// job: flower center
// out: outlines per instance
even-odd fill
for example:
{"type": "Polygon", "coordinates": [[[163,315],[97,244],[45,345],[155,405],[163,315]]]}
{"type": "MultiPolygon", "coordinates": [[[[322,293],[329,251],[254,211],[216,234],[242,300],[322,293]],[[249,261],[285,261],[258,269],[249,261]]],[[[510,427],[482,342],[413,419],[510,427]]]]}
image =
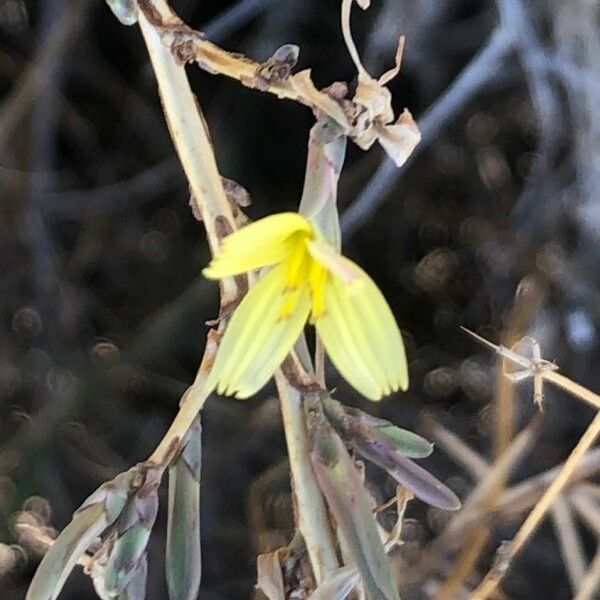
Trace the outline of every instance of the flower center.
{"type": "Polygon", "coordinates": [[[295,236],[291,242],[292,246],[286,262],[287,270],[283,292],[284,300],[280,315],[281,320],[289,318],[296,309],[301,295],[308,288],[310,295],[312,307],[311,314],[311,324],[325,314],[325,286],[328,275],[328,269],[311,255],[307,246],[307,242],[311,237],[304,234],[295,236]]]}

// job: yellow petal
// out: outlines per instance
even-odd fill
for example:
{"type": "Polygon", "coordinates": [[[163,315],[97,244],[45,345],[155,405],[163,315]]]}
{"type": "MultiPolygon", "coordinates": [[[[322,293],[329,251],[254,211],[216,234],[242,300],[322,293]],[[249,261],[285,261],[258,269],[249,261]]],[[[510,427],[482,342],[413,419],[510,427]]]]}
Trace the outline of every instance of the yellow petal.
{"type": "Polygon", "coordinates": [[[377,354],[389,385],[392,391],[400,389],[404,391],[408,388],[408,373],[405,349],[398,326],[391,310],[383,295],[375,283],[367,274],[363,272],[365,283],[351,290],[348,302],[360,317],[367,341],[377,354]]]}
{"type": "Polygon", "coordinates": [[[306,219],[298,214],[289,212],[272,215],[255,222],[224,238],[220,252],[203,271],[205,277],[215,279],[233,275],[275,264],[287,258],[294,245],[291,238],[296,234],[305,235],[312,235],[312,227],[306,219]]]}
{"type": "Polygon", "coordinates": [[[285,299],[284,289],[286,274],[285,264],[274,268],[262,278],[247,294],[235,311],[225,333],[207,383],[209,389],[217,388],[218,393],[245,398],[257,392],[270,378],[274,370],[279,366],[298,338],[306,321],[309,309],[308,293],[304,292],[293,313],[289,318],[282,320],[280,316],[285,299]]]}
{"type": "Polygon", "coordinates": [[[310,309],[310,302],[307,290],[304,290],[301,294],[293,314],[284,321],[279,320],[276,324],[267,340],[261,347],[250,366],[246,370],[242,378],[236,382],[237,391],[236,397],[242,399],[252,396],[269,381],[275,370],[279,367],[296,343],[306,323],[310,309]]]}
{"type": "Polygon", "coordinates": [[[326,288],[326,315],[315,322],[317,331],[333,363],[350,384],[367,397],[374,400],[399,389],[407,389],[408,379],[405,352],[399,331],[390,309],[375,283],[361,270],[362,277],[359,284],[349,287],[339,280],[332,278],[326,288]]]}
{"type": "Polygon", "coordinates": [[[325,290],[326,314],[314,322],[317,332],[327,352],[337,369],[348,382],[363,395],[373,400],[381,399],[382,393],[379,385],[362,356],[354,335],[345,318],[340,299],[336,286],[331,285],[331,279],[325,290]]]}

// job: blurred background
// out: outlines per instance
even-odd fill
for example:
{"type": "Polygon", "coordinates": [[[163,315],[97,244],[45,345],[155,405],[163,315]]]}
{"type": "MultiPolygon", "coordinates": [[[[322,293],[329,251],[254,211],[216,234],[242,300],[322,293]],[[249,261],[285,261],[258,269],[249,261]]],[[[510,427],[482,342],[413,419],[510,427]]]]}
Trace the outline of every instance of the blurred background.
{"type": "MultiPolygon", "coordinates": [[[[353,33],[367,69],[376,77],[391,67],[399,35],[408,36],[401,73],[390,86],[397,112],[408,106],[422,128],[423,142],[403,169],[390,168],[379,147],[364,153],[350,143],[339,192],[346,254],[361,264],[381,286],[403,329],[410,361],[411,390],[375,405],[363,401],[330,369],[328,384],[338,387],[337,398],[426,435],[442,424],[489,461],[534,414],[532,386],[526,382],[498,401],[496,359],[459,331],[462,324],[497,342],[532,335],[567,376],[599,390],[600,260],[600,7],[590,0],[374,0],[370,11],[353,10],[353,33]]],[[[199,276],[208,256],[202,225],[190,214],[187,184],[176,159],[157,97],[155,80],[137,27],[122,27],[102,0],[0,0],[0,543],[0,575],[4,600],[22,599],[39,557],[34,544],[15,535],[14,520],[31,517],[61,530],[82,500],[101,483],[149,454],[165,432],[199,363],[209,320],[218,314],[217,287],[199,276]]],[[[279,409],[272,384],[251,401],[212,398],[204,412],[203,521],[203,595],[205,600],[249,598],[255,582],[255,556],[289,541],[292,507],[279,409]]],[[[221,173],[245,186],[252,198],[251,218],[297,207],[304,173],[307,137],[314,118],[308,109],[190,67],[190,78],[209,125],[221,173]]],[[[285,42],[301,46],[298,69],[311,67],[318,87],[339,79],[355,83],[355,70],[342,41],[338,0],[175,0],[171,3],[187,23],[224,47],[263,61],[285,42]]],[[[593,413],[564,394],[548,390],[541,434],[514,470],[511,481],[518,481],[557,465],[566,457],[593,413]]],[[[552,522],[548,520],[514,565],[503,589],[508,598],[570,598],[571,590],[552,522]]],[[[398,564],[418,566],[449,517],[415,502],[410,505],[398,564]]],[[[423,464],[465,499],[477,481],[442,444],[423,464]]],[[[449,576],[456,554],[429,561],[419,578],[405,582],[405,598],[433,598],[436,583],[449,576]]],[[[165,529],[164,500],[151,544],[148,600],[166,597],[162,566],[165,529]]],[[[465,587],[487,571],[499,541],[511,537],[519,520],[499,520],[465,587]]],[[[88,580],[78,572],[63,591],[65,600],[96,598],[88,580]]],[[[394,484],[376,470],[368,474],[381,501],[394,494],[394,484]]],[[[580,527],[583,551],[589,560],[595,551],[594,535],[580,527]]]]}

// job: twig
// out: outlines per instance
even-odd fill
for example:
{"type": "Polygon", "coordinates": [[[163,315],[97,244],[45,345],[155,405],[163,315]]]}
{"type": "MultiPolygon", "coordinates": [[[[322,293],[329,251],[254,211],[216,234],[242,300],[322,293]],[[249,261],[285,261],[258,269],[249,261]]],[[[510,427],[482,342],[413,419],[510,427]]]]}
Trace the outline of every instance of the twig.
{"type": "Polygon", "coordinates": [[[390,159],[385,159],[354,201],[345,211],[341,219],[341,228],[345,240],[349,239],[364,223],[368,221],[378,208],[386,200],[389,191],[418,154],[426,148],[429,144],[469,100],[495,78],[501,63],[512,49],[513,35],[504,28],[498,28],[490,37],[486,45],[461,72],[444,93],[425,113],[419,122],[422,140],[406,163],[399,169],[390,159]]]}
{"type": "Polygon", "coordinates": [[[38,91],[46,86],[52,71],[51,67],[60,56],[72,47],[73,39],[83,31],[81,25],[91,4],[91,0],[82,0],[65,12],[64,22],[56,26],[38,50],[30,65],[22,74],[0,108],[0,152],[3,152],[13,133],[31,109],[33,105],[38,99],[38,91]]]}
{"type": "Polygon", "coordinates": [[[560,543],[560,548],[563,560],[567,571],[572,591],[576,593],[580,586],[581,582],[586,570],[586,562],[585,555],[580,537],[569,504],[562,495],[557,497],[551,510],[553,523],[560,543]]]}
{"type": "Polygon", "coordinates": [[[433,419],[427,419],[425,422],[425,434],[435,442],[439,446],[445,450],[449,458],[458,464],[471,474],[478,480],[482,479],[490,469],[489,463],[458,436],[433,419]]]}
{"type": "MultiPolygon", "coordinates": [[[[519,553],[533,534],[562,490],[568,483],[578,465],[592,446],[600,433],[600,410],[573,450],[554,480],[528,516],[511,542],[503,545],[500,550],[496,564],[490,570],[473,595],[474,600],[484,600],[495,590],[506,572],[512,559],[519,553]]],[[[580,399],[600,409],[600,397],[586,388],[555,372],[556,365],[542,359],[539,355],[539,348],[534,340],[530,340],[533,350],[533,359],[528,358],[510,349],[494,344],[463,327],[462,329],[484,345],[492,349],[502,357],[524,368],[521,373],[506,374],[516,381],[533,376],[538,394],[542,394],[541,385],[542,381],[549,381],[580,399]]]]}
{"type": "MultiPolygon", "coordinates": [[[[517,435],[507,449],[491,467],[484,478],[480,481],[464,504],[463,508],[448,525],[447,532],[451,533],[462,526],[469,519],[472,512],[478,510],[493,511],[498,501],[498,496],[508,476],[517,463],[531,446],[535,439],[541,423],[541,415],[536,415],[530,422],[528,426],[517,435]]],[[[445,532],[440,539],[444,540],[445,532]]]]}
{"type": "Polygon", "coordinates": [[[452,571],[446,580],[444,581],[436,595],[435,600],[454,600],[457,596],[459,591],[463,588],[465,583],[472,571],[479,557],[486,547],[488,542],[490,531],[489,525],[484,525],[477,532],[471,533],[464,539],[463,551],[461,553],[458,561],[453,567],[452,571]]]}
{"type": "Polygon", "coordinates": [[[582,486],[577,486],[570,495],[569,500],[578,513],[581,518],[587,525],[591,529],[595,532],[596,536],[600,538],[600,509],[596,503],[591,499],[589,494],[579,490],[582,486]]]}
{"type": "Polygon", "coordinates": [[[597,595],[600,584],[600,548],[596,553],[587,571],[579,583],[579,590],[577,594],[574,598],[574,600],[593,600],[597,595]]]}
{"type": "MultiPolygon", "coordinates": [[[[436,548],[446,547],[448,538],[453,536],[457,528],[460,528],[473,512],[478,510],[493,511],[498,502],[501,493],[510,472],[531,446],[535,438],[540,425],[540,418],[538,414],[521,433],[515,437],[511,444],[492,466],[488,468],[486,474],[479,482],[463,506],[463,510],[454,517],[440,537],[436,541],[436,548]]],[[[489,522],[482,527],[469,532],[467,536],[459,541],[463,550],[459,560],[448,578],[441,587],[438,596],[438,600],[450,600],[456,596],[456,592],[460,589],[474,568],[489,539],[490,529],[489,522]]]]}
{"type": "MultiPolygon", "coordinates": [[[[528,377],[549,382],[566,391],[573,396],[591,405],[600,410],[600,396],[568,378],[556,372],[557,366],[543,359],[534,357],[533,359],[528,358],[510,349],[500,345],[496,345],[475,333],[462,326],[461,329],[481,344],[493,350],[502,357],[525,369],[521,373],[513,374],[505,374],[515,381],[519,381],[528,377]]],[[[531,340],[534,346],[536,341],[531,340]]]]}
{"type": "MultiPolygon", "coordinates": [[[[473,595],[473,600],[485,600],[497,587],[505,574],[510,563],[522,549],[543,519],[556,498],[567,484],[573,472],[586,453],[592,446],[600,433],[600,411],[592,422],[575,447],[556,478],[531,512],[511,542],[505,545],[501,550],[501,554],[497,563],[488,573],[473,595]]],[[[595,397],[600,405],[600,397],[595,397]]]]}

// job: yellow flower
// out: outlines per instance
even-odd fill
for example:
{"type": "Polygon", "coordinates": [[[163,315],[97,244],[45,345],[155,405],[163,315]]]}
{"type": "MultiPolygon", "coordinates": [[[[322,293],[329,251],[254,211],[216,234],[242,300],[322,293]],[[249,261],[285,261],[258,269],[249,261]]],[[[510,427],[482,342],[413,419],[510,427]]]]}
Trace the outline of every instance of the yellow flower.
{"type": "Polygon", "coordinates": [[[307,321],[314,325],[327,353],[338,370],[351,385],[368,398],[376,400],[394,391],[408,388],[408,378],[405,353],[399,330],[389,307],[380,291],[368,275],[354,263],[340,255],[326,243],[310,222],[297,213],[284,213],[270,216],[247,226],[224,239],[221,252],[202,273],[208,278],[219,279],[265,267],[272,267],[250,290],[235,311],[227,327],[207,383],[210,390],[216,388],[218,393],[246,398],[257,392],[268,381],[297,341],[307,321]]]}

